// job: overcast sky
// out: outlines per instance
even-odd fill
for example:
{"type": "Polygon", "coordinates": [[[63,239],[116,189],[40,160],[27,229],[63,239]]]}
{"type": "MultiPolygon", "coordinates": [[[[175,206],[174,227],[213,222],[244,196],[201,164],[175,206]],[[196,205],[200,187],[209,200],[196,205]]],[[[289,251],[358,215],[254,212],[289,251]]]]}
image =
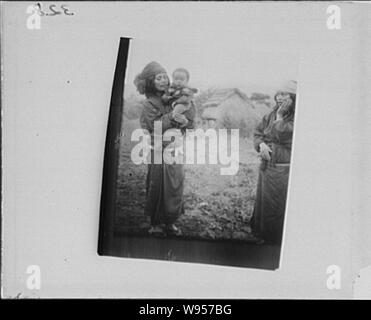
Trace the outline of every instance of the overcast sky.
{"type": "Polygon", "coordinates": [[[252,86],[271,87],[275,87],[285,79],[297,79],[298,63],[298,55],[294,52],[284,52],[275,50],[276,48],[261,50],[249,47],[249,40],[243,41],[236,39],[221,43],[217,41],[210,42],[204,41],[189,41],[188,44],[180,39],[168,39],[168,42],[152,42],[134,39],[130,43],[129,61],[126,76],[125,97],[137,92],[132,82],[136,76],[149,61],[157,61],[165,68],[170,76],[173,70],[178,67],[187,68],[191,73],[190,85],[200,89],[204,89],[211,86],[224,87],[236,87],[243,88],[252,86]]]}

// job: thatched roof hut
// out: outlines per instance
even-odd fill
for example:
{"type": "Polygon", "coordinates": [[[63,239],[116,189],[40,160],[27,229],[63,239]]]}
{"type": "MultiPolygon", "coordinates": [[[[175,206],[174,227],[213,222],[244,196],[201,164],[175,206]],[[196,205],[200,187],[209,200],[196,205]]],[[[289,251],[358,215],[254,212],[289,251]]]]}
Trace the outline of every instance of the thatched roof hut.
{"type": "Polygon", "coordinates": [[[237,88],[233,88],[231,89],[220,89],[216,90],[210,99],[206,101],[203,105],[205,107],[216,107],[226,100],[231,98],[232,96],[237,95],[241,100],[247,102],[245,103],[249,103],[250,101],[246,94],[237,88]]]}
{"type": "Polygon", "coordinates": [[[237,88],[232,88],[228,89],[217,89],[214,93],[203,105],[204,110],[201,116],[203,120],[208,122],[212,121],[217,123],[219,127],[232,128],[239,128],[251,132],[257,123],[265,113],[267,113],[270,109],[264,105],[257,107],[252,102],[247,96],[246,94],[237,88]]]}
{"type": "Polygon", "coordinates": [[[206,107],[203,111],[202,115],[202,119],[213,120],[217,120],[219,116],[219,109],[216,107],[206,107]]]}

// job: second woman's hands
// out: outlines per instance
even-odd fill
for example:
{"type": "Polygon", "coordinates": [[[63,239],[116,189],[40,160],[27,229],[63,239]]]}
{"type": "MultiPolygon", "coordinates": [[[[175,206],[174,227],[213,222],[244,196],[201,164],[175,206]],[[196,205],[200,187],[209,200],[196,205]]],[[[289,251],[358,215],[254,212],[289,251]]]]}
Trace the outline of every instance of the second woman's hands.
{"type": "Polygon", "coordinates": [[[270,158],[270,153],[272,152],[271,148],[265,143],[263,142],[259,144],[260,148],[260,152],[259,154],[263,160],[270,161],[271,157],[270,158]]]}
{"type": "Polygon", "coordinates": [[[289,98],[284,101],[283,101],[281,105],[277,111],[277,116],[282,119],[285,115],[289,113],[292,107],[293,102],[291,98],[289,98]]]}

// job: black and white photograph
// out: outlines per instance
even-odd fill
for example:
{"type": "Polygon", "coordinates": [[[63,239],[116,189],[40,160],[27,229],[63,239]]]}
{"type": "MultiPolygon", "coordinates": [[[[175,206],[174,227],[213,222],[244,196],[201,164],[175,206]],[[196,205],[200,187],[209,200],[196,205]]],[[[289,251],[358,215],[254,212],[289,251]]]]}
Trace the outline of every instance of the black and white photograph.
{"type": "Polygon", "coordinates": [[[121,256],[210,263],[249,267],[273,269],[278,267],[283,235],[293,141],[295,113],[297,106],[297,83],[298,55],[292,52],[284,53],[256,52],[246,43],[231,45],[220,50],[220,44],[202,43],[198,46],[192,46],[179,42],[149,42],[126,38],[128,50],[123,94],[117,165],[113,189],[115,193],[113,213],[101,212],[112,219],[113,246],[107,250],[121,256]]]}
{"type": "Polygon", "coordinates": [[[366,2],[316,1],[1,1],[1,141],[2,145],[1,270],[1,298],[16,300],[65,298],[131,299],[131,307],[120,306],[125,319],[193,317],[196,313],[220,317],[237,315],[239,306],[246,312],[245,305],[228,301],[250,299],[362,299],[371,297],[370,210],[369,146],[371,51],[370,4],[366,2]]]}

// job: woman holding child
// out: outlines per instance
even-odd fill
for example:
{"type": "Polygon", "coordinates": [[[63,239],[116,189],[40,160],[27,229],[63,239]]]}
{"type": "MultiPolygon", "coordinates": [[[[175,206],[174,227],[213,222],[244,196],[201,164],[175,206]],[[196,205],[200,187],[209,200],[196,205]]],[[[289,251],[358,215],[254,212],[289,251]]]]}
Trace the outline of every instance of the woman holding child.
{"type": "Polygon", "coordinates": [[[282,85],[275,96],[276,105],[272,112],[264,116],[254,132],[254,145],[261,159],[254,210],[252,221],[252,227],[261,242],[267,241],[276,244],[280,244],[282,239],[283,228],[287,194],[294,121],[296,93],[296,82],[292,81],[288,81],[282,85]]]}
{"type": "MultiPolygon", "coordinates": [[[[169,233],[180,234],[180,230],[174,224],[180,215],[184,213],[183,197],[184,181],[184,169],[182,164],[168,164],[163,161],[160,163],[154,163],[154,153],[157,152],[153,149],[154,143],[154,124],[157,120],[162,122],[162,133],[170,129],[184,129],[193,127],[193,122],[175,108],[166,100],[162,98],[169,88],[169,79],[165,70],[161,65],[156,62],[151,62],[146,65],[141,73],[137,75],[134,82],[140,94],[144,94],[147,98],[143,103],[143,110],[140,119],[141,128],[148,130],[151,135],[151,162],[148,166],[146,185],[146,193],[145,214],[150,216],[152,228],[148,231],[153,234],[166,232],[169,233]]],[[[163,149],[170,143],[163,141],[163,149]]]]}

